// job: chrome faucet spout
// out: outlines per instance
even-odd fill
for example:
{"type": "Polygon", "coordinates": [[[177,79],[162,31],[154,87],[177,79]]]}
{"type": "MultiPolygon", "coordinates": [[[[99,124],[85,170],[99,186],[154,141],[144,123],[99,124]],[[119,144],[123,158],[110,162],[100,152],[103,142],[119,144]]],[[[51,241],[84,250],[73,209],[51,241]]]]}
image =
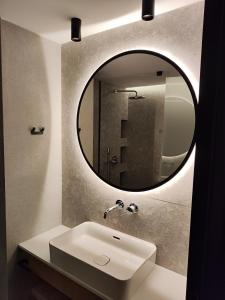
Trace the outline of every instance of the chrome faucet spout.
{"type": "Polygon", "coordinates": [[[124,204],[122,200],[117,200],[115,205],[110,208],[106,209],[106,211],[104,213],[104,219],[106,219],[108,214],[109,213],[114,210],[118,208],[120,209],[124,207],[124,204]]]}

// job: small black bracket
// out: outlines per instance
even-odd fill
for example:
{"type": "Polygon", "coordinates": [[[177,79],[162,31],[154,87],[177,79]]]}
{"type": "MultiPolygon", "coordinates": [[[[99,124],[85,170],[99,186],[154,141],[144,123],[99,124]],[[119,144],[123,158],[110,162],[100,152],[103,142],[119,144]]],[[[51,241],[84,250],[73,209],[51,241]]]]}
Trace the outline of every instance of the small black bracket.
{"type": "Polygon", "coordinates": [[[160,70],[156,72],[157,77],[159,77],[163,76],[163,71],[160,70]]]}
{"type": "Polygon", "coordinates": [[[31,135],[43,135],[45,128],[43,127],[32,127],[30,131],[31,133],[31,135]]]}

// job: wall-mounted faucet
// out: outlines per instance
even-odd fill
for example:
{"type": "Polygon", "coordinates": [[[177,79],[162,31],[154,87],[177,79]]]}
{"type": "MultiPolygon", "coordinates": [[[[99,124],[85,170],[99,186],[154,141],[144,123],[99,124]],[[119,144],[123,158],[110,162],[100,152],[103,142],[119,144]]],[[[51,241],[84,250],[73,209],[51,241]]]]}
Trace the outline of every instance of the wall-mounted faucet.
{"type": "Polygon", "coordinates": [[[122,200],[117,200],[115,205],[112,207],[107,209],[104,213],[104,218],[105,220],[108,214],[109,213],[114,210],[118,208],[120,209],[124,208],[124,204],[122,200]]]}

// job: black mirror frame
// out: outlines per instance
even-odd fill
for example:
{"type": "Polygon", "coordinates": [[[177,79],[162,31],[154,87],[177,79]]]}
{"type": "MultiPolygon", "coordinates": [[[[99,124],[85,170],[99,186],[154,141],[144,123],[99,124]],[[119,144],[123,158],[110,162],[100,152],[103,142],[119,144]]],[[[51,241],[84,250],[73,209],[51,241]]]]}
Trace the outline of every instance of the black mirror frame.
{"type": "Polygon", "coordinates": [[[152,190],[161,186],[169,181],[179,173],[184,166],[188,160],[193,150],[196,140],[196,131],[197,109],[197,100],[194,89],[189,79],[182,69],[173,61],[167,57],[159,53],[153,51],[147,50],[129,50],[131,51],[126,51],[112,57],[101,65],[92,75],[85,86],[80,99],[79,102],[76,119],[77,129],[77,136],[79,143],[80,148],[83,155],[87,163],[90,168],[99,178],[112,187],[123,191],[132,192],[143,192],[152,190]],[[112,61],[123,56],[131,54],[135,54],[136,53],[140,54],[140,53],[152,55],[162,59],[170,64],[178,71],[185,81],[191,93],[194,105],[195,111],[195,128],[192,141],[189,149],[187,154],[182,162],[178,168],[172,174],[162,181],[152,186],[140,189],[125,189],[118,186],[112,184],[107,181],[97,173],[89,162],[84,152],[81,142],[79,134],[80,130],[79,129],[79,115],[82,101],[85,93],[89,84],[96,74],[106,65],[112,61]]]}

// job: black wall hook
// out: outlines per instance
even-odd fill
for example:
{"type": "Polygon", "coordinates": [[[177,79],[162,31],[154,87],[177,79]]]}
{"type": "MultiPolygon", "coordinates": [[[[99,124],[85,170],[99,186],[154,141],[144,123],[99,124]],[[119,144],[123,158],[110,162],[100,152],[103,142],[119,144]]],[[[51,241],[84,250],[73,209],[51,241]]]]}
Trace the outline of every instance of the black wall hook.
{"type": "Polygon", "coordinates": [[[43,127],[32,127],[30,131],[31,133],[31,135],[43,135],[45,128],[43,127]]]}

